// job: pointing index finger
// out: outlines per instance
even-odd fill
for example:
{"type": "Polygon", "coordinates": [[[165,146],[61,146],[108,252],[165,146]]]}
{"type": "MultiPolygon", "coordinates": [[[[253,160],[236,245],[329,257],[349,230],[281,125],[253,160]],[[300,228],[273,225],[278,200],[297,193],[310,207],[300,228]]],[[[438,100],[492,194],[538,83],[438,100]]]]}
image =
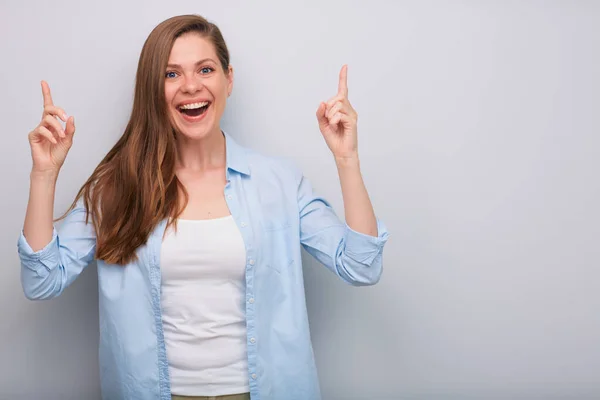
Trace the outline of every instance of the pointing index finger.
{"type": "Polygon", "coordinates": [[[344,65],[341,70],[340,73],[339,77],[338,94],[343,96],[346,97],[348,96],[347,75],[347,69],[348,69],[347,65],[344,65]]]}
{"type": "Polygon", "coordinates": [[[53,102],[49,86],[47,82],[43,81],[41,83],[43,96],[44,104],[44,106],[53,105],[53,102]]]}

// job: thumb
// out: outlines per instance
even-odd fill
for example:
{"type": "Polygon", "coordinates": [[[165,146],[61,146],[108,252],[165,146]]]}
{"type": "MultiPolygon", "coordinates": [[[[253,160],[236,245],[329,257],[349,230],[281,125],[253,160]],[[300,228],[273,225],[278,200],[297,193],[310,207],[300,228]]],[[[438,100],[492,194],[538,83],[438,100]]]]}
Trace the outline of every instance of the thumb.
{"type": "Polygon", "coordinates": [[[327,126],[329,121],[328,120],[326,116],[326,104],[322,102],[321,103],[318,108],[316,114],[318,120],[319,126],[327,126]]]}
{"type": "Polygon", "coordinates": [[[74,118],[73,116],[70,116],[67,121],[65,131],[65,133],[68,138],[72,138],[73,135],[75,131],[75,127],[74,118]]]}

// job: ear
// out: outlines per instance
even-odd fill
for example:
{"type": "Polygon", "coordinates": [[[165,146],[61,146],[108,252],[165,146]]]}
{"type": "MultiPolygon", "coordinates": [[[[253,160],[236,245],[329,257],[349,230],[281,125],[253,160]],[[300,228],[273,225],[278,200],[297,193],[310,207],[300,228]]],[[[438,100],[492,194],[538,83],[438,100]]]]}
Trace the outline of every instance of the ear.
{"type": "Polygon", "coordinates": [[[228,81],[228,86],[227,88],[228,92],[228,96],[230,96],[232,92],[233,88],[234,78],[234,71],[232,66],[230,64],[228,68],[228,73],[227,77],[228,81]]]}

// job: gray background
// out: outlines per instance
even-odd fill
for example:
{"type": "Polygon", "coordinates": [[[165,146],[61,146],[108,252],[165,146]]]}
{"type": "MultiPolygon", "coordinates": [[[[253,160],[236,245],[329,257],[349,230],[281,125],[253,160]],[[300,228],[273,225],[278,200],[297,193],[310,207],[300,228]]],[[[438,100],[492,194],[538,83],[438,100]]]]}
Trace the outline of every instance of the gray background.
{"type": "Polygon", "coordinates": [[[50,82],[55,102],[76,118],[78,131],[57,187],[56,214],[63,212],[82,183],[120,135],[129,116],[137,58],[147,35],[157,23],[175,14],[200,13],[219,24],[230,47],[237,80],[222,126],[241,142],[267,154],[285,155],[296,161],[318,189],[344,215],[335,166],[317,127],[314,114],[319,102],[336,94],[339,67],[348,62],[350,99],[359,114],[359,136],[363,173],[377,213],[387,224],[392,235],[384,253],[384,276],[377,286],[357,289],[346,286],[307,256],[305,260],[306,289],[316,356],[324,399],[600,399],[600,350],[599,191],[600,65],[600,3],[589,1],[403,1],[254,2],[144,1],[59,2],[2,0],[0,8],[0,111],[2,116],[1,175],[3,221],[0,244],[2,275],[0,282],[0,399],[99,399],[97,285],[94,266],[88,269],[60,298],[47,302],[28,302],[21,292],[16,244],[26,208],[31,160],[26,136],[41,116],[40,79],[50,82]]]}

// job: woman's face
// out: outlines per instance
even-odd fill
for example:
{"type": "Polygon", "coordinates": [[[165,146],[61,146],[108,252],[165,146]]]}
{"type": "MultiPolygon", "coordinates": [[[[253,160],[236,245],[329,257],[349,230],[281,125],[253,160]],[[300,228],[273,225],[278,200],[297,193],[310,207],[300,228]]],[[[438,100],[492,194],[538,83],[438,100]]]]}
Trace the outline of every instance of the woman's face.
{"type": "Polygon", "coordinates": [[[189,139],[200,139],[215,133],[220,133],[220,120],[225,107],[227,98],[233,88],[233,71],[230,65],[227,76],[223,70],[212,43],[196,33],[187,33],[176,39],[172,48],[165,73],[165,94],[169,110],[179,130],[189,139]]]}

